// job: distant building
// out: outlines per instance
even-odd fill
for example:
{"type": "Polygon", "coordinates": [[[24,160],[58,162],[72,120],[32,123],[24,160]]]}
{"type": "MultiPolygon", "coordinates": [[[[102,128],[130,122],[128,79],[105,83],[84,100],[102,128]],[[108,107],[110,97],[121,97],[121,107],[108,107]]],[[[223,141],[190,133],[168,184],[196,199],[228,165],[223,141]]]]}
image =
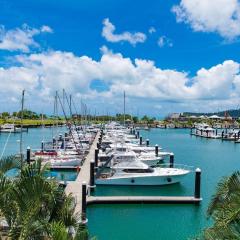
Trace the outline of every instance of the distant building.
{"type": "Polygon", "coordinates": [[[172,120],[178,120],[180,118],[181,114],[182,113],[174,113],[170,114],[168,118],[172,120]]]}
{"type": "Polygon", "coordinates": [[[218,116],[218,115],[214,115],[207,117],[212,120],[221,120],[223,118],[218,116]]]}

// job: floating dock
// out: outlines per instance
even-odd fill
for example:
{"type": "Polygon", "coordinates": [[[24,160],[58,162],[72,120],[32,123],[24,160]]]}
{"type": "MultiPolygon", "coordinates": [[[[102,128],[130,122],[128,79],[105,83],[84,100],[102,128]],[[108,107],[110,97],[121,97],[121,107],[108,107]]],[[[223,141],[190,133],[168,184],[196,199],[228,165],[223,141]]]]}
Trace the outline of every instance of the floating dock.
{"type": "Polygon", "coordinates": [[[87,205],[96,204],[138,204],[136,203],[145,204],[155,204],[153,203],[160,204],[199,204],[202,200],[202,198],[196,198],[193,196],[105,196],[101,197],[95,196],[91,196],[87,198],[87,205]]]}
{"type": "Polygon", "coordinates": [[[85,182],[88,184],[89,184],[90,178],[90,161],[94,159],[95,155],[95,151],[100,133],[101,132],[98,132],[91,146],[88,154],[82,166],[77,178],[74,182],[70,182],[69,185],[68,183],[65,189],[65,192],[67,195],[72,194],[72,195],[75,199],[76,206],[75,209],[75,213],[77,213],[81,214],[82,212],[82,183],[85,182]]]}

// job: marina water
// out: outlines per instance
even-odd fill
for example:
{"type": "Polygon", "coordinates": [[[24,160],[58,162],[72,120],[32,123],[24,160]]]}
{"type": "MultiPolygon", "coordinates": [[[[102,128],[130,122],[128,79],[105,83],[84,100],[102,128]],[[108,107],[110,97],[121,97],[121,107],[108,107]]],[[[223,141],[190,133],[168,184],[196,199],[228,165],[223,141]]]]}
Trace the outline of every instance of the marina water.
{"type": "MultiPolygon", "coordinates": [[[[58,134],[63,133],[67,130],[66,129],[65,127],[61,127],[57,128],[30,128],[27,132],[23,132],[23,153],[26,154],[26,150],[28,146],[30,146],[32,150],[40,149],[41,147],[41,142],[44,141],[50,141],[53,137],[53,135],[57,135],[58,134]]],[[[1,133],[0,136],[0,147],[1,153],[0,151],[1,155],[3,150],[6,143],[6,147],[4,152],[4,156],[6,156],[14,154],[19,154],[20,150],[20,143],[19,138],[20,140],[20,134],[18,133],[12,133],[11,132],[10,137],[8,133],[1,133]]],[[[46,174],[50,177],[54,177],[57,179],[62,180],[71,181],[75,180],[77,176],[77,172],[73,171],[67,171],[61,170],[63,171],[52,171],[46,174]]],[[[13,170],[12,172],[13,176],[15,173],[13,170]]]]}
{"type": "MultiPolygon", "coordinates": [[[[190,239],[198,235],[200,231],[212,223],[206,217],[206,211],[211,198],[215,191],[218,181],[224,176],[228,176],[240,168],[240,160],[239,156],[240,150],[239,145],[225,141],[208,139],[191,136],[189,129],[152,129],[149,131],[140,131],[144,139],[150,139],[150,144],[154,145],[158,144],[165,150],[175,152],[175,164],[184,164],[196,167],[200,167],[202,171],[202,193],[203,200],[199,206],[191,205],[142,204],[99,205],[91,206],[88,209],[89,229],[92,236],[96,236],[100,240],[143,240],[147,239],[156,240],[185,240],[190,239]]],[[[170,195],[174,196],[185,195],[194,195],[194,172],[185,178],[180,184],[165,186],[156,186],[152,187],[146,186],[98,186],[94,195],[148,195],[152,196],[157,195],[170,195]]]]}
{"type": "MultiPolygon", "coordinates": [[[[198,234],[202,229],[212,223],[206,217],[206,210],[212,195],[215,191],[218,181],[224,176],[228,176],[240,168],[240,161],[239,157],[240,149],[240,145],[225,141],[202,138],[190,136],[188,129],[152,129],[149,131],[140,131],[144,139],[150,139],[150,144],[154,145],[159,144],[164,150],[174,152],[175,156],[175,164],[184,164],[196,167],[200,167],[202,171],[202,193],[203,200],[199,206],[191,205],[142,204],[98,205],[88,207],[87,215],[89,220],[88,224],[91,235],[96,236],[98,240],[143,240],[147,239],[156,240],[185,240],[190,239],[198,234]]],[[[194,187],[194,174],[192,173],[185,178],[181,183],[167,186],[98,186],[94,194],[99,196],[114,195],[170,195],[174,196],[185,195],[193,195],[194,187]]],[[[48,128],[40,129],[29,129],[29,132],[23,134],[24,140],[24,150],[29,146],[33,149],[39,149],[41,145],[41,140],[52,140],[52,129],[48,128]]],[[[19,153],[19,134],[11,134],[4,155],[19,153]]],[[[60,178],[64,175],[65,180],[74,180],[77,173],[67,172],[51,172],[60,178]]],[[[0,134],[0,149],[2,150],[9,134],[0,134]]],[[[59,128],[59,132],[64,133],[65,128],[59,128]]]]}

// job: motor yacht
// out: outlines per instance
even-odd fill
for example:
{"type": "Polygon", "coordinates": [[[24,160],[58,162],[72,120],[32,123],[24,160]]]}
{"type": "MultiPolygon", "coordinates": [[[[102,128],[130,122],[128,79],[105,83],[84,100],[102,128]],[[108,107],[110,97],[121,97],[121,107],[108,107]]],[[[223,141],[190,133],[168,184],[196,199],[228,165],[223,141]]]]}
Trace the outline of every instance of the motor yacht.
{"type": "Polygon", "coordinates": [[[190,170],[183,168],[168,168],[160,167],[152,168],[143,162],[134,160],[135,161],[124,161],[113,165],[111,169],[110,173],[104,173],[99,176],[96,180],[96,184],[101,185],[143,185],[141,186],[148,185],[167,185],[177,183],[181,181],[186,175],[190,173],[190,170]]]}

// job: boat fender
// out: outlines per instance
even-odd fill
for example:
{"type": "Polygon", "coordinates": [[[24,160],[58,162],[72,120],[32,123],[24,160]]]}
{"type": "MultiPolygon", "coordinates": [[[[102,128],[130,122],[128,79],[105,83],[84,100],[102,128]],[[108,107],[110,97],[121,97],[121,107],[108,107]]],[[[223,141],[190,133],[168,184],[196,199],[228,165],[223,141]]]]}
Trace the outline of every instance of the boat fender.
{"type": "Polygon", "coordinates": [[[131,183],[135,183],[135,180],[133,179],[131,179],[131,183]]]}
{"type": "Polygon", "coordinates": [[[167,182],[171,182],[173,180],[170,178],[171,177],[167,178],[167,182]]]}

